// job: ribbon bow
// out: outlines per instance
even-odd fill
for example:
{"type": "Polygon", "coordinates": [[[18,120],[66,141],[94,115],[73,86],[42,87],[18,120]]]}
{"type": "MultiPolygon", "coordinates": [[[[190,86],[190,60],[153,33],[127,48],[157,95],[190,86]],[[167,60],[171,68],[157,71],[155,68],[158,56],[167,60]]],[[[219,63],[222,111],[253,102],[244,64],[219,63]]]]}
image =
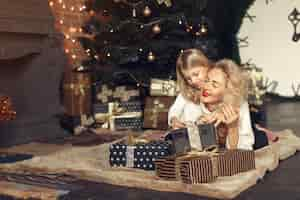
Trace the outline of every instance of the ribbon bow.
{"type": "Polygon", "coordinates": [[[86,94],[85,90],[91,88],[88,85],[82,84],[68,83],[70,84],[64,84],[64,89],[66,90],[70,90],[74,91],[75,96],[85,96],[86,94]]]}
{"type": "Polygon", "coordinates": [[[100,113],[96,114],[96,118],[100,123],[104,123],[103,128],[110,128],[110,130],[114,131],[115,129],[115,124],[114,120],[117,118],[128,118],[141,117],[141,112],[129,112],[124,108],[119,107],[119,103],[117,102],[112,102],[108,103],[108,113],[100,113]]]}
{"type": "Polygon", "coordinates": [[[159,113],[164,112],[168,112],[168,110],[163,103],[160,102],[159,99],[155,99],[153,103],[155,108],[151,109],[152,114],[150,118],[150,120],[154,123],[151,125],[155,128],[157,128],[158,124],[158,117],[159,113]]]}

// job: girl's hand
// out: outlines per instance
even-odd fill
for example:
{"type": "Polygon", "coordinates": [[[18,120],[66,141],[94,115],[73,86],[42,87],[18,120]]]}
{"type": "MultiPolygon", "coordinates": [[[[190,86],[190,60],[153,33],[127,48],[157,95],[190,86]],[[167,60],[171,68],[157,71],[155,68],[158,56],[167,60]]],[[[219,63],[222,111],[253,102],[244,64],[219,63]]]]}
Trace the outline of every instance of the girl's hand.
{"type": "Polygon", "coordinates": [[[233,124],[238,122],[239,118],[239,111],[232,106],[233,105],[226,104],[222,106],[222,108],[223,118],[221,122],[222,122],[229,126],[233,124]]]}
{"type": "Polygon", "coordinates": [[[203,124],[215,123],[214,124],[216,128],[221,122],[222,122],[224,117],[223,118],[223,113],[221,112],[215,112],[213,113],[204,115],[199,118],[198,123],[203,124]]]}
{"type": "Polygon", "coordinates": [[[176,129],[185,128],[186,125],[184,125],[186,124],[177,119],[177,117],[172,117],[171,121],[171,125],[172,129],[176,129]]]}

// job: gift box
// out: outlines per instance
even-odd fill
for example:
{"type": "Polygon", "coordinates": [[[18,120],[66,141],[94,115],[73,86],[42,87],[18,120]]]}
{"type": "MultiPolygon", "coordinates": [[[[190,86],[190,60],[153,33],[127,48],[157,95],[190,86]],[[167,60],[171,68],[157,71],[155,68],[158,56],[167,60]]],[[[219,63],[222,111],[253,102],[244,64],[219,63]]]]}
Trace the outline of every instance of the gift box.
{"type": "Polygon", "coordinates": [[[129,85],[124,86],[126,85],[115,86],[107,84],[94,84],[93,90],[94,96],[94,101],[95,103],[106,104],[110,102],[121,102],[140,101],[141,99],[141,94],[139,89],[137,86],[129,85]]]}
{"type": "Polygon", "coordinates": [[[64,82],[63,87],[64,95],[63,99],[65,111],[65,113],[71,116],[79,116],[83,114],[91,114],[91,101],[92,103],[91,94],[91,81],[90,74],[87,72],[73,72],[71,80],[64,82]]]}
{"type": "Polygon", "coordinates": [[[143,120],[142,103],[138,101],[134,102],[122,102],[118,103],[118,102],[103,104],[94,104],[94,116],[96,121],[99,125],[100,123],[103,128],[108,128],[113,131],[115,130],[134,129],[141,129],[143,125],[143,120]]]}
{"type": "Polygon", "coordinates": [[[180,173],[182,182],[189,184],[192,184],[207,183],[215,181],[218,176],[218,166],[219,162],[217,157],[213,155],[210,155],[206,156],[194,156],[188,157],[184,159],[180,162],[180,173]],[[200,165],[200,170],[199,168],[200,165]]]}
{"type": "Polygon", "coordinates": [[[156,175],[164,179],[181,181],[189,184],[206,183],[214,181],[217,177],[222,176],[231,176],[243,172],[249,171],[255,168],[255,158],[254,151],[240,150],[226,150],[218,152],[191,152],[185,155],[175,156],[170,156],[163,158],[157,159],[155,162],[156,171],[156,175]]]}
{"type": "Polygon", "coordinates": [[[183,129],[179,129],[173,130],[166,135],[165,140],[170,144],[170,148],[171,154],[178,155],[186,154],[187,152],[191,151],[191,146],[188,134],[188,130],[185,128],[181,128],[183,129]]]}
{"type": "Polygon", "coordinates": [[[230,176],[234,175],[238,173],[245,172],[250,170],[255,169],[255,155],[254,151],[250,150],[226,150],[218,153],[219,166],[218,172],[219,176],[230,176]]]}
{"type": "Polygon", "coordinates": [[[150,82],[150,95],[153,96],[177,96],[177,88],[176,81],[172,80],[155,79],[151,79],[150,82]]]}
{"type": "Polygon", "coordinates": [[[171,147],[171,151],[172,153],[177,155],[184,154],[188,152],[192,149],[199,150],[205,150],[213,147],[217,147],[217,140],[216,135],[217,133],[215,128],[213,124],[203,124],[197,125],[190,123],[191,124],[187,123],[186,122],[187,128],[178,129],[170,131],[166,136],[164,140],[169,141],[171,147]]]}
{"type": "Polygon", "coordinates": [[[168,112],[170,107],[173,103],[175,98],[171,97],[146,97],[144,113],[144,120],[143,127],[146,128],[151,128],[155,129],[166,130],[168,127],[168,112]]]}
{"type": "Polygon", "coordinates": [[[124,142],[113,144],[110,145],[110,165],[114,167],[120,167],[118,166],[133,168],[138,168],[146,170],[154,170],[155,168],[154,162],[156,159],[170,155],[169,146],[168,142],[160,141],[154,141],[156,142],[143,143],[139,143],[132,145],[128,145],[124,142]]]}
{"type": "Polygon", "coordinates": [[[164,179],[171,180],[175,180],[190,184],[207,183],[214,181],[218,176],[218,160],[217,156],[213,153],[207,152],[197,152],[197,154],[189,154],[181,156],[174,156],[158,159],[155,161],[156,169],[156,175],[164,179]]]}

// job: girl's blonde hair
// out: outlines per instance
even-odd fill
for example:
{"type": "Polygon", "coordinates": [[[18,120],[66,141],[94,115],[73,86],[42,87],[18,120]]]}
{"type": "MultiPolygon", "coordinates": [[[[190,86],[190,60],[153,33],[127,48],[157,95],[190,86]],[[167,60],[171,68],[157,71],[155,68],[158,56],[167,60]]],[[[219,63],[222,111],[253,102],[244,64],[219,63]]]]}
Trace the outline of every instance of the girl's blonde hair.
{"type": "Polygon", "coordinates": [[[188,70],[195,67],[205,67],[210,68],[211,64],[208,58],[198,49],[185,49],[179,56],[176,63],[177,82],[181,95],[182,93],[183,97],[195,103],[199,103],[200,100],[199,89],[196,88],[189,84],[188,79],[186,74],[187,70],[188,70]]]}
{"type": "Polygon", "coordinates": [[[248,94],[248,83],[249,79],[248,77],[236,63],[231,60],[227,59],[223,59],[214,64],[215,65],[209,70],[214,69],[219,69],[223,71],[226,75],[227,79],[228,79],[224,99],[224,103],[228,103],[235,106],[240,106],[242,102],[247,100],[248,94]]]}

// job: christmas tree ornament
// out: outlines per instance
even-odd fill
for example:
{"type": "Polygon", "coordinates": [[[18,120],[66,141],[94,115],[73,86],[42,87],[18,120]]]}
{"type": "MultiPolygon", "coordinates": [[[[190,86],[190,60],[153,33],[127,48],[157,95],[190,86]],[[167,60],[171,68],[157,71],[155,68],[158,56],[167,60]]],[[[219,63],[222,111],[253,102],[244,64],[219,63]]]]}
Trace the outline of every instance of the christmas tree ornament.
{"type": "Polygon", "coordinates": [[[136,14],[136,8],[133,8],[132,12],[132,16],[134,17],[138,16],[136,14]]]}
{"type": "Polygon", "coordinates": [[[148,55],[148,61],[153,62],[155,59],[155,54],[154,56],[153,52],[150,51],[148,55]]]}
{"type": "Polygon", "coordinates": [[[95,11],[94,10],[90,10],[89,12],[90,16],[94,16],[95,15],[95,11]]]}
{"type": "Polygon", "coordinates": [[[106,17],[110,15],[109,14],[108,10],[104,9],[102,12],[102,15],[106,17]]]}
{"type": "Polygon", "coordinates": [[[191,32],[193,30],[193,26],[187,26],[186,31],[187,32],[191,32]]]}
{"type": "Polygon", "coordinates": [[[149,17],[150,16],[152,12],[149,6],[146,6],[143,12],[143,13],[145,17],[149,17]]]}
{"type": "Polygon", "coordinates": [[[160,5],[164,3],[167,7],[171,7],[172,5],[172,1],[170,0],[157,0],[158,4],[160,5]]]}
{"type": "Polygon", "coordinates": [[[207,27],[203,24],[202,23],[200,30],[201,33],[203,34],[207,33],[207,27]]]}
{"type": "Polygon", "coordinates": [[[153,26],[152,30],[155,34],[159,34],[161,31],[161,27],[157,24],[153,26]]]}

